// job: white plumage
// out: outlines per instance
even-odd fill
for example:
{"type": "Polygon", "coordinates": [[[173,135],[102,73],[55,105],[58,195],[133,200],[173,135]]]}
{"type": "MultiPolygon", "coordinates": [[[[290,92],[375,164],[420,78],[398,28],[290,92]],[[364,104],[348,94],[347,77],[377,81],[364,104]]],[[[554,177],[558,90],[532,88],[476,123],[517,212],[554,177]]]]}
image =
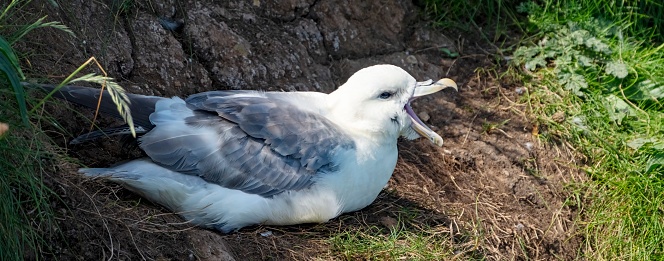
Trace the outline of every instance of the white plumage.
{"type": "MultiPolygon", "coordinates": [[[[227,232],[255,224],[285,225],[326,221],[343,213],[358,210],[370,204],[389,180],[397,161],[397,137],[402,136],[412,139],[423,135],[437,145],[442,145],[442,138],[423,124],[412,111],[409,104],[416,97],[436,92],[446,87],[457,87],[452,80],[418,82],[402,69],[391,65],[378,65],[359,70],[333,93],[299,92],[222,91],[197,94],[186,99],[131,95],[132,113],[138,125],[145,129],[145,134],[139,138],[140,146],[150,156],[110,168],[80,169],[85,175],[106,177],[155,202],[163,205],[195,224],[227,232]]],[[[90,103],[81,100],[95,99],[90,89],[81,87],[67,87],[60,90],[59,96],[85,105],[90,103]]],[[[102,109],[112,114],[114,106],[102,104],[102,109]]]]}

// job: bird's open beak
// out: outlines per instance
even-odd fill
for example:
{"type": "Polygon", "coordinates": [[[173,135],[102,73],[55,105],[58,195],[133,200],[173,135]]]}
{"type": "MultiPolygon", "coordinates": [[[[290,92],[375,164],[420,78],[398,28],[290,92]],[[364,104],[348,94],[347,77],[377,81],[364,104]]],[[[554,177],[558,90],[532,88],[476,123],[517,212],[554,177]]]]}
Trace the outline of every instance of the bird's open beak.
{"type": "Polygon", "coordinates": [[[409,103],[418,97],[434,93],[446,88],[451,87],[458,91],[457,85],[452,79],[445,78],[435,82],[431,80],[423,82],[418,82],[415,89],[413,95],[405,106],[404,108],[411,119],[411,126],[420,136],[428,138],[431,142],[439,146],[443,146],[443,141],[442,137],[433,131],[421,121],[415,113],[409,103]]]}

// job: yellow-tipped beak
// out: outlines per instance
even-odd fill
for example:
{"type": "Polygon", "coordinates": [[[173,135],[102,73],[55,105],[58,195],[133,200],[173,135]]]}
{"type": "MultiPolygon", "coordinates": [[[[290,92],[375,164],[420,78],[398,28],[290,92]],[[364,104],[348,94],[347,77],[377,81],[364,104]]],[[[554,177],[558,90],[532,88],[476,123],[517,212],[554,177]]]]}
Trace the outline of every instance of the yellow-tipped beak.
{"type": "MultiPolygon", "coordinates": [[[[445,78],[435,82],[430,80],[425,82],[418,82],[412,97],[411,96],[411,101],[416,98],[422,96],[434,93],[446,88],[451,87],[458,91],[457,85],[452,79],[445,78]]],[[[443,146],[443,140],[441,136],[433,131],[421,121],[413,111],[411,107],[410,102],[404,107],[407,113],[411,119],[411,126],[419,135],[428,139],[433,143],[439,146],[443,146]]]]}
{"type": "Polygon", "coordinates": [[[413,95],[414,98],[434,93],[449,87],[453,88],[458,91],[457,84],[452,80],[448,78],[445,78],[433,83],[431,80],[423,82],[418,82],[413,95]]]}

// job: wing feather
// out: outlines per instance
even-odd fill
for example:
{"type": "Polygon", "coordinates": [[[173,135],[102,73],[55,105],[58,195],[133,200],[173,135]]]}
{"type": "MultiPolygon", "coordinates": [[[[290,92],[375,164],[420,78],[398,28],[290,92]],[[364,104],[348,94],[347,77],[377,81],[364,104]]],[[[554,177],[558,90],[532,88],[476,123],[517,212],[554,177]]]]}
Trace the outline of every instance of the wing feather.
{"type": "MultiPolygon", "coordinates": [[[[198,176],[209,182],[228,188],[241,190],[248,193],[269,197],[291,190],[299,190],[307,188],[314,184],[317,176],[333,172],[339,164],[335,157],[341,152],[355,149],[355,143],[333,123],[315,111],[316,102],[311,102],[310,106],[299,106],[288,93],[266,93],[250,91],[221,91],[197,94],[190,97],[185,101],[176,98],[159,102],[156,107],[157,111],[150,116],[150,120],[157,126],[141,138],[141,147],[155,162],[172,170],[198,176]]],[[[296,97],[306,103],[306,96],[296,97]]]]}

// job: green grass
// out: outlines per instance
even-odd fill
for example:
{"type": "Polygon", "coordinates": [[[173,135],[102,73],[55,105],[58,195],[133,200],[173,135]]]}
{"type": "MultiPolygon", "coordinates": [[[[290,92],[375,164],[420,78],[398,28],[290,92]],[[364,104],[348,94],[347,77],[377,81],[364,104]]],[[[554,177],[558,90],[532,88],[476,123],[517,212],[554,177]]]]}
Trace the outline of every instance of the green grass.
{"type": "Polygon", "coordinates": [[[454,256],[448,233],[436,233],[436,230],[432,228],[422,229],[412,228],[406,229],[406,223],[400,220],[394,228],[390,229],[374,226],[364,227],[357,229],[342,231],[331,235],[329,240],[333,256],[347,260],[392,260],[406,258],[409,260],[435,260],[448,259],[454,256]]]}
{"type": "Polygon", "coordinates": [[[383,225],[367,225],[366,219],[357,217],[344,217],[364,225],[346,227],[342,230],[334,231],[326,240],[330,247],[330,254],[334,259],[351,260],[484,260],[486,253],[482,248],[483,244],[481,240],[486,236],[482,231],[482,221],[478,218],[471,221],[476,228],[468,231],[453,224],[441,224],[434,226],[421,223],[421,213],[419,209],[396,204],[392,206],[397,209],[389,209],[390,213],[398,214],[397,218],[383,217],[379,223],[383,225]]]}
{"type": "Polygon", "coordinates": [[[337,257],[341,257],[347,260],[392,260],[400,258],[409,258],[409,260],[435,260],[452,256],[451,251],[444,247],[448,242],[444,241],[445,236],[434,236],[414,233],[397,229],[387,233],[385,229],[375,227],[370,227],[367,229],[348,231],[334,234],[330,240],[332,246],[332,250],[337,257]]]}
{"type": "Polygon", "coordinates": [[[533,112],[549,129],[541,134],[543,140],[553,142],[570,142],[587,161],[586,165],[578,167],[586,171],[590,179],[584,183],[572,183],[567,186],[577,190],[570,190],[578,200],[574,204],[584,204],[584,212],[578,221],[582,225],[586,242],[581,247],[582,254],[593,260],[661,260],[663,236],[662,223],[664,219],[662,200],[664,191],[661,166],[648,170],[648,162],[661,152],[655,143],[646,143],[636,150],[628,145],[650,132],[661,137],[661,124],[663,120],[662,113],[650,113],[650,124],[644,121],[634,120],[624,120],[620,126],[611,118],[604,103],[605,95],[600,92],[586,92],[584,97],[578,97],[558,83],[558,79],[553,69],[538,71],[538,76],[544,77],[539,81],[525,84],[534,91],[527,97],[533,105],[533,112]],[[551,120],[550,116],[559,111],[564,111],[567,116],[566,120],[559,124],[551,120]],[[547,87],[538,89],[538,85],[547,87]]]}
{"type": "Polygon", "coordinates": [[[44,150],[45,144],[41,143],[44,139],[43,133],[31,126],[24,125],[15,106],[7,101],[15,96],[6,83],[0,83],[0,109],[4,111],[11,111],[15,113],[0,115],[0,122],[9,123],[10,129],[0,140],[0,198],[4,199],[0,203],[0,236],[4,240],[0,240],[0,260],[23,260],[25,251],[41,252],[46,245],[41,236],[51,231],[52,211],[50,207],[52,192],[41,182],[44,174],[45,162],[53,156],[44,150]]]}
{"type": "Polygon", "coordinates": [[[27,111],[40,101],[31,98],[21,84],[25,77],[19,61],[20,54],[14,52],[12,45],[21,41],[25,35],[38,28],[49,27],[58,29],[66,33],[73,34],[67,28],[56,22],[46,22],[45,17],[39,18],[28,24],[16,24],[16,20],[26,20],[25,13],[20,10],[28,4],[29,0],[13,0],[0,6],[0,112],[0,122],[9,126],[8,132],[0,135],[0,199],[0,252],[0,260],[40,259],[50,251],[47,239],[55,230],[51,203],[58,198],[43,182],[43,178],[55,155],[47,149],[51,142],[40,128],[40,122],[45,118],[42,111],[27,111]]]}
{"type": "Polygon", "coordinates": [[[532,114],[550,128],[542,136],[544,140],[569,142],[588,160],[585,166],[578,166],[585,170],[590,178],[586,184],[576,184],[587,189],[578,194],[587,204],[581,222],[585,225],[584,234],[587,239],[582,249],[585,256],[594,260],[660,260],[664,258],[664,189],[662,161],[664,157],[664,108],[660,100],[664,97],[664,57],[661,51],[664,45],[653,45],[653,39],[660,37],[649,28],[636,27],[645,17],[626,11],[625,6],[613,6],[607,1],[545,1],[542,7],[532,4],[522,6],[522,11],[528,12],[534,34],[530,44],[525,43],[514,53],[514,64],[522,70],[524,82],[533,92],[528,98],[534,104],[532,114]],[[564,111],[568,120],[559,124],[549,119],[557,111],[564,111]]]}
{"type": "MultiPolygon", "coordinates": [[[[580,256],[593,260],[664,260],[664,152],[664,48],[661,30],[664,19],[663,3],[656,1],[608,1],[572,0],[557,1],[549,0],[524,2],[517,6],[513,2],[495,1],[482,1],[478,8],[461,3],[451,3],[430,0],[426,6],[437,4],[461,8],[454,13],[489,24],[485,27],[511,26],[504,21],[512,20],[514,11],[528,16],[528,22],[521,27],[526,36],[514,49],[511,72],[529,89],[519,102],[528,104],[530,116],[544,127],[540,135],[541,139],[548,142],[571,144],[585,164],[579,167],[587,172],[588,181],[573,181],[566,186],[572,195],[570,204],[580,205],[583,210],[578,221],[583,227],[582,234],[586,239],[580,250],[580,256]],[[565,113],[566,119],[562,122],[552,119],[553,113],[565,113]],[[484,14],[485,18],[477,18],[474,12],[484,14]]],[[[439,20],[455,19],[440,9],[434,9],[439,20]]]]}
{"type": "Polygon", "coordinates": [[[515,62],[526,74],[525,81],[533,90],[533,96],[537,104],[533,113],[545,121],[556,111],[564,111],[568,116],[567,121],[560,124],[549,123],[550,131],[543,134],[543,138],[553,140],[562,139],[570,142],[589,160],[583,168],[591,179],[584,185],[588,191],[581,196],[587,199],[588,205],[582,221],[585,225],[586,242],[582,249],[586,256],[595,260],[660,260],[664,258],[664,171],[662,164],[664,157],[664,108],[661,101],[664,96],[664,45],[653,45],[652,41],[657,35],[648,28],[635,27],[643,17],[623,11],[624,6],[609,6],[608,2],[564,1],[558,6],[546,2],[544,7],[532,5],[524,8],[537,30],[532,44],[525,44],[515,52],[515,62]],[[557,94],[558,99],[551,99],[551,93],[557,94]],[[604,9],[607,16],[598,16],[604,9]]]}
{"type": "MultiPolygon", "coordinates": [[[[41,227],[50,223],[52,215],[49,198],[50,194],[42,182],[42,171],[41,159],[49,156],[44,151],[36,130],[28,121],[27,104],[25,92],[20,82],[24,77],[16,55],[11,47],[10,42],[16,42],[29,31],[30,25],[21,27],[17,26],[10,31],[4,30],[0,31],[0,108],[4,113],[0,114],[0,122],[10,125],[7,133],[0,137],[0,199],[0,233],[0,260],[20,260],[24,258],[24,252],[38,250],[45,244],[40,234],[49,229],[41,227]],[[9,35],[9,41],[5,40],[4,35],[9,35]]],[[[13,7],[23,4],[18,1],[12,1],[6,6],[2,6],[4,11],[0,15],[0,23],[5,26],[13,13],[13,7]]]]}
{"type": "Polygon", "coordinates": [[[436,26],[445,28],[452,27],[467,30],[476,26],[480,26],[491,25],[491,28],[501,30],[507,25],[517,21],[516,13],[514,7],[521,1],[513,0],[482,0],[460,1],[428,0],[423,1],[424,11],[432,16],[436,26]]]}

